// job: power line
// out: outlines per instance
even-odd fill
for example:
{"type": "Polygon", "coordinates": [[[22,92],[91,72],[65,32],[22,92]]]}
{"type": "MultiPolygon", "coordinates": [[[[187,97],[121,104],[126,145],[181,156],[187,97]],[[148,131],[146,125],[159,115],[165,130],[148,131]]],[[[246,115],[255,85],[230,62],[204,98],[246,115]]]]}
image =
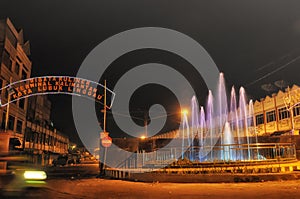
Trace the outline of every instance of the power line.
{"type": "Polygon", "coordinates": [[[270,72],[255,80],[245,85],[248,86],[252,85],[270,76],[279,71],[283,69],[292,63],[296,61],[300,58],[300,56],[297,56],[297,57],[293,59],[287,63],[270,72]]]}

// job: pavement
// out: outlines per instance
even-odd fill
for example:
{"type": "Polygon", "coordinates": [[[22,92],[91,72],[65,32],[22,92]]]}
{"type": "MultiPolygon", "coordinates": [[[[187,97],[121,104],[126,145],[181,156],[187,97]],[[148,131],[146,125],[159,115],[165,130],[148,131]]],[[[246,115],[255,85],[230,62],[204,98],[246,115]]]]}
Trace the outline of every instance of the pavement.
{"type": "Polygon", "coordinates": [[[35,190],[31,190],[26,193],[27,198],[41,198],[46,199],[51,198],[78,199],[89,198],[93,199],[100,198],[134,198],[174,198],[178,199],[183,198],[220,198],[224,199],[229,198],[258,199],[263,198],[263,199],[270,198],[274,199],[279,198],[286,198],[293,199],[300,198],[300,180],[282,181],[259,182],[251,183],[158,183],[148,183],[116,180],[92,178],[90,179],[75,179],[71,180],[63,179],[54,179],[48,180],[46,189],[35,190]]]}
{"type": "Polygon", "coordinates": [[[96,176],[99,172],[99,165],[98,163],[96,164],[80,164],[64,166],[59,166],[53,167],[55,166],[47,167],[45,169],[47,173],[48,179],[57,178],[62,178],[79,177],[83,178],[87,177],[96,176]]]}
{"type": "MultiPolygon", "coordinates": [[[[91,165],[80,165],[65,167],[53,167],[48,170],[50,175],[45,188],[31,189],[25,190],[10,198],[14,198],[31,199],[79,199],[95,199],[126,198],[130,199],[141,198],[174,198],[178,199],[182,198],[187,199],[192,198],[208,198],[206,199],[220,198],[224,199],[229,198],[241,198],[245,199],[250,198],[261,199],[273,198],[271,199],[283,198],[296,199],[300,198],[300,180],[286,180],[268,181],[250,182],[216,183],[163,183],[158,181],[152,182],[142,182],[118,180],[98,178],[91,174],[97,173],[98,169],[97,164],[91,165]]],[[[4,197],[0,196],[1,199],[4,197]]]]}

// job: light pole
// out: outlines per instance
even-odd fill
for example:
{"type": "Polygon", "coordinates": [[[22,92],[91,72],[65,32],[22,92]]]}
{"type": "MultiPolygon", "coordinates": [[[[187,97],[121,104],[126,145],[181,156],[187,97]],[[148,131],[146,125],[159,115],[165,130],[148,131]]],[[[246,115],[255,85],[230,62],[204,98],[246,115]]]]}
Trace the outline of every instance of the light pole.
{"type": "Polygon", "coordinates": [[[148,118],[146,112],[145,115],[144,121],[145,131],[145,136],[147,139],[148,135],[148,128],[147,130],[148,122],[148,118]]]}
{"type": "MultiPolygon", "coordinates": [[[[183,109],[181,112],[182,116],[182,143],[181,154],[181,158],[184,159],[184,155],[185,149],[184,151],[185,141],[185,132],[186,132],[188,143],[189,141],[189,135],[188,126],[187,119],[188,111],[187,109],[183,109]],[[186,127],[186,131],[185,129],[186,127]]],[[[188,144],[190,144],[189,142],[188,144]]]]}

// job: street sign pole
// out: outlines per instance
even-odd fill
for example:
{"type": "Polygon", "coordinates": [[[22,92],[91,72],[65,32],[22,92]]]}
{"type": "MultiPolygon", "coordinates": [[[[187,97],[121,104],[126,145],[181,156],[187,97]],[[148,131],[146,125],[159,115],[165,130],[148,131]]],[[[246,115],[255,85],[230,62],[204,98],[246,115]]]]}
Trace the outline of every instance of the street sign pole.
{"type": "MultiPolygon", "coordinates": [[[[99,149],[101,149],[101,145],[103,146],[102,142],[105,137],[108,137],[108,133],[106,131],[106,80],[104,80],[104,103],[103,114],[104,112],[103,121],[103,132],[104,133],[100,133],[100,146],[99,149]],[[101,135],[102,134],[102,137],[101,135]]],[[[99,162],[100,176],[105,175],[105,167],[106,161],[107,147],[104,146],[103,163],[101,161],[101,150],[99,150],[99,162]]]]}
{"type": "MultiPolygon", "coordinates": [[[[106,80],[104,80],[104,122],[103,126],[104,125],[103,127],[105,133],[106,131],[106,80]]],[[[106,164],[105,166],[106,162],[106,157],[107,151],[107,147],[105,147],[104,156],[104,160],[103,164],[104,168],[103,166],[104,173],[105,175],[106,164]]]]}

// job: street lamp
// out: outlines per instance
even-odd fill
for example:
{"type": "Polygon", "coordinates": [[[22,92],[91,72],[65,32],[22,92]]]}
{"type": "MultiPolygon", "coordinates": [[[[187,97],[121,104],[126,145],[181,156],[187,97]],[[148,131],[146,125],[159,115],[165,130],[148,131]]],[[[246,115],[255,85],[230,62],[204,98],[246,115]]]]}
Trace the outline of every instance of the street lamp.
{"type": "Polygon", "coordinates": [[[182,109],[181,112],[181,114],[185,115],[189,115],[187,114],[189,113],[187,109],[182,109]]]}
{"type": "Polygon", "coordinates": [[[139,138],[143,140],[147,138],[146,137],[145,135],[141,135],[143,136],[139,136],[141,137],[139,138]]]}

